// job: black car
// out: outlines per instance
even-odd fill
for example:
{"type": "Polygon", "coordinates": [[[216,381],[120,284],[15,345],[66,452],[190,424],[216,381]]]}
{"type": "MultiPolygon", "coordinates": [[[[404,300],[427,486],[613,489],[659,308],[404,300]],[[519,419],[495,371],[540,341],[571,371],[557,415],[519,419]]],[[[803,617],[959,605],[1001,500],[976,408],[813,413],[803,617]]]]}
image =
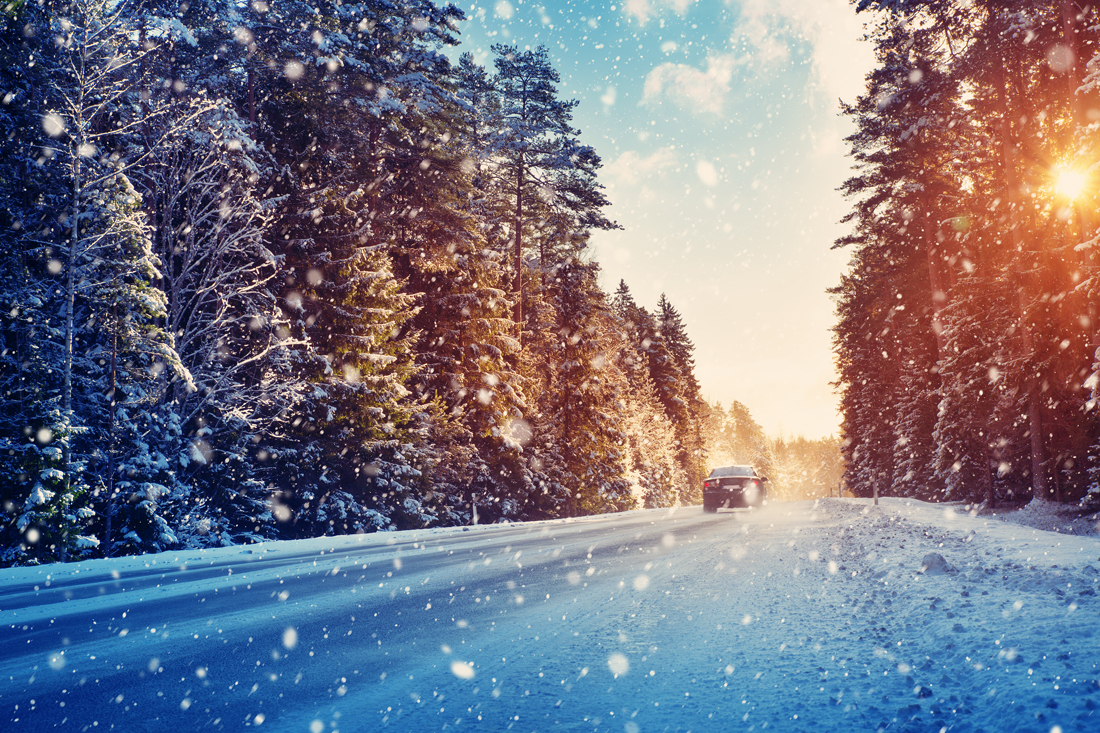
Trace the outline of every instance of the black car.
{"type": "Polygon", "coordinates": [[[717,512],[719,508],[762,507],[767,495],[765,484],[768,479],[758,475],[753,466],[741,465],[714,468],[704,482],[703,491],[703,508],[705,512],[712,513],[717,512]]]}

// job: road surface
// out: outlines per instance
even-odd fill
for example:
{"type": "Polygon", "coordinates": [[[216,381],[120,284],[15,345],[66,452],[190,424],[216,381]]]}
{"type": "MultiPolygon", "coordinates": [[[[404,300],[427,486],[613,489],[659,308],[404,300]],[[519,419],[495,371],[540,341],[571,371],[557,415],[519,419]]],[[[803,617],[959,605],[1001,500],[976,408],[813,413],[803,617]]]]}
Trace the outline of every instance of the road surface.
{"type": "Polygon", "coordinates": [[[771,504],[763,510],[704,514],[699,507],[641,511],[571,520],[305,540],[0,572],[0,724],[4,731],[183,730],[362,731],[513,730],[517,731],[938,730],[1100,730],[1100,605],[1096,601],[1100,540],[1063,537],[894,499],[876,508],[855,500],[771,504]],[[947,566],[919,572],[929,551],[945,557],[947,566]]]}

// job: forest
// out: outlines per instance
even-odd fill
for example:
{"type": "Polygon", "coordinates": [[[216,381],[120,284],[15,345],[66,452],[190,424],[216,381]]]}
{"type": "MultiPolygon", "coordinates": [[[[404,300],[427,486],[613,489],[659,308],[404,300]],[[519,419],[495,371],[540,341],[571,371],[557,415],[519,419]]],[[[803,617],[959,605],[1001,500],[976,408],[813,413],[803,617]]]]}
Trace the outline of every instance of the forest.
{"type": "Polygon", "coordinates": [[[877,56],[865,93],[842,110],[856,126],[848,140],[855,171],[841,189],[850,202],[850,232],[834,244],[851,252],[850,268],[832,292],[839,313],[834,338],[842,405],[846,484],[856,495],[887,494],[936,501],[961,501],[988,508],[1003,502],[1050,501],[1100,508],[1100,434],[1097,411],[1100,334],[1100,217],[1096,217],[1100,160],[1100,16],[1094,6],[1067,0],[1008,2],[985,0],[859,0],[877,56]]]}
{"type": "Polygon", "coordinates": [[[200,0],[6,0],[0,44],[0,381],[0,567],[300,537],[556,517],[695,503],[709,463],[740,460],[791,477],[786,494],[823,493],[840,479],[838,442],[768,440],[743,405],[710,405],[695,378],[692,343],[679,312],[664,296],[651,310],[636,303],[626,283],[605,294],[588,242],[592,231],[617,228],[597,176],[602,161],[571,124],[577,101],[558,98],[559,78],[544,47],[493,46],[492,69],[463,54],[452,62],[462,11],[428,1],[217,3],[200,0]],[[806,459],[815,450],[832,454],[832,463],[806,459]]]}

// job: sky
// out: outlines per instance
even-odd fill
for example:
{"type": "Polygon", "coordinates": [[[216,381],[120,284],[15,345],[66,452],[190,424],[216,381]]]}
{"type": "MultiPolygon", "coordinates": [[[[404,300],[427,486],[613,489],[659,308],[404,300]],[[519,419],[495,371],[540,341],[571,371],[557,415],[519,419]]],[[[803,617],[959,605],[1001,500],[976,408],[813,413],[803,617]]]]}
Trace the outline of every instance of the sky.
{"type": "Polygon", "coordinates": [[[830,329],[836,318],[827,289],[838,284],[850,255],[830,248],[846,229],[838,223],[849,208],[837,189],[851,173],[844,138],[853,128],[839,113],[839,100],[854,101],[873,62],[871,45],[860,40],[864,21],[846,0],[635,0],[604,2],[533,2],[529,0],[457,0],[467,16],[459,49],[492,70],[492,43],[514,44],[523,49],[546,45],[561,79],[559,98],[579,100],[573,119],[582,143],[593,146],[604,162],[599,177],[612,204],[605,213],[624,228],[593,236],[593,258],[602,265],[602,285],[610,294],[624,279],[638,303],[654,311],[662,292],[680,312],[695,347],[696,375],[709,402],[742,402],[770,436],[819,438],[840,432],[830,329]]]}

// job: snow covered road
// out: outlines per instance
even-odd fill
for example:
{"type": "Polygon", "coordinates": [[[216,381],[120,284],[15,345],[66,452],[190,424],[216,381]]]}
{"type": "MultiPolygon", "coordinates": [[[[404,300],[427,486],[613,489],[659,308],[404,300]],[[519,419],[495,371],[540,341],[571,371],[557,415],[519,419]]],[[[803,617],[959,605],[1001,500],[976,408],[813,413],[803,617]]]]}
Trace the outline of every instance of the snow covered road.
{"type": "Polygon", "coordinates": [[[1100,731],[1100,540],[1033,530],[914,501],[886,499],[878,508],[857,499],[773,504],[761,511],[703,514],[700,508],[639,511],[574,520],[319,539],[0,571],[0,728],[6,731],[179,730],[368,731],[671,731],[782,730],[1100,731]],[[948,567],[919,571],[931,551],[943,555],[948,567]]]}

